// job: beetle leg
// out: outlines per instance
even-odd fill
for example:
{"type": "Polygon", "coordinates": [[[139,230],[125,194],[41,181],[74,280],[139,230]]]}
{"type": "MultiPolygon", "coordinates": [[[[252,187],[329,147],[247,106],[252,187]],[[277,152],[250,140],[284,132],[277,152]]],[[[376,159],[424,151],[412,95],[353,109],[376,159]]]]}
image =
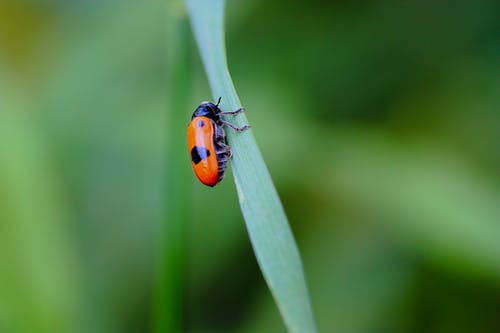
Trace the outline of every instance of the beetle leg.
{"type": "Polygon", "coordinates": [[[216,147],[216,153],[218,157],[218,159],[223,160],[229,160],[232,156],[232,152],[230,146],[224,143],[219,143],[216,147]]]}
{"type": "Polygon", "coordinates": [[[224,120],[220,119],[220,122],[225,125],[226,125],[234,130],[238,132],[242,132],[250,128],[250,126],[248,125],[243,125],[242,127],[238,127],[231,123],[224,120]]]}
{"type": "Polygon", "coordinates": [[[243,107],[240,108],[234,111],[224,112],[220,112],[219,115],[235,115],[241,113],[245,111],[245,108],[243,107]]]}

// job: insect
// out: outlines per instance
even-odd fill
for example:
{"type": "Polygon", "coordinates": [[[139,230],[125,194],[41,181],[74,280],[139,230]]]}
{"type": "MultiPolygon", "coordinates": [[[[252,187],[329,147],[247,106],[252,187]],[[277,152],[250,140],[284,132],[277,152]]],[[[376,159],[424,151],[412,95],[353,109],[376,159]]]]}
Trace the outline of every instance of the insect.
{"type": "Polygon", "coordinates": [[[223,179],[227,162],[232,156],[231,149],[226,140],[226,135],[223,126],[225,125],[238,132],[246,131],[250,126],[246,125],[238,127],[231,123],[226,121],[219,116],[224,115],[235,115],[244,111],[244,108],[240,108],[234,111],[228,112],[223,112],[218,108],[221,98],[219,98],[217,104],[209,102],[203,102],[196,108],[188,125],[187,130],[188,147],[194,172],[200,181],[207,186],[213,187],[223,179]]]}

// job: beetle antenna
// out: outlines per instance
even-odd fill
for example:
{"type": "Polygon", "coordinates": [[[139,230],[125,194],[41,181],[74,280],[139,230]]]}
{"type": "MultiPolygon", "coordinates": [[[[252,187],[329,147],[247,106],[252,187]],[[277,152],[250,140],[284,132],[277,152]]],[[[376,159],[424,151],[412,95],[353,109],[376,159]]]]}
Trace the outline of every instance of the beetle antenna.
{"type": "Polygon", "coordinates": [[[221,99],[221,98],[220,96],[217,102],[216,107],[218,107],[220,103],[221,99]]]}

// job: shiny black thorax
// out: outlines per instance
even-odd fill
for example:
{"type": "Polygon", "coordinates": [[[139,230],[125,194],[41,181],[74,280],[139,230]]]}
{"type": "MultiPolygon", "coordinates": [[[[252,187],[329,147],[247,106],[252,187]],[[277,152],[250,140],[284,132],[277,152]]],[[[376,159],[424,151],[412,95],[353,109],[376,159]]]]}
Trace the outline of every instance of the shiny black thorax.
{"type": "Polygon", "coordinates": [[[192,116],[192,119],[196,117],[203,116],[213,120],[217,125],[221,126],[220,117],[221,110],[218,107],[218,106],[210,102],[203,102],[194,112],[192,116]]]}

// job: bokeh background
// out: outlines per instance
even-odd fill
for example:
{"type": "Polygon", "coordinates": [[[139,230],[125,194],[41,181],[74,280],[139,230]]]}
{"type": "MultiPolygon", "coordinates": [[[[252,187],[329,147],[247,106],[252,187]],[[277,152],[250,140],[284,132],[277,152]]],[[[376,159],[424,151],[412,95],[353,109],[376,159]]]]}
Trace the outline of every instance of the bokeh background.
{"type": "MultiPolygon", "coordinates": [[[[500,1],[284,1],[229,1],[227,8],[227,38],[228,60],[235,84],[285,207],[303,257],[306,275],[320,332],[364,333],[389,332],[500,332],[500,1]]],[[[201,186],[191,173],[184,136],[169,135],[183,132],[194,107],[211,96],[192,36],[177,30],[179,7],[162,1],[2,0],[0,4],[0,333],[153,332],[161,309],[177,315],[186,332],[281,332],[285,330],[253,256],[239,209],[231,175],[213,190],[201,186]],[[180,77],[172,74],[175,51],[182,46],[188,69],[180,77]],[[180,305],[158,305],[159,295],[170,289],[182,291],[180,305]],[[158,273],[166,259],[177,261],[172,272],[181,279],[168,279],[169,272],[158,273]],[[178,245],[179,252],[166,254],[166,239],[178,245]],[[170,186],[172,179],[183,185],[177,196],[170,186]],[[172,107],[175,97],[189,107],[179,109],[172,107]]]]}

